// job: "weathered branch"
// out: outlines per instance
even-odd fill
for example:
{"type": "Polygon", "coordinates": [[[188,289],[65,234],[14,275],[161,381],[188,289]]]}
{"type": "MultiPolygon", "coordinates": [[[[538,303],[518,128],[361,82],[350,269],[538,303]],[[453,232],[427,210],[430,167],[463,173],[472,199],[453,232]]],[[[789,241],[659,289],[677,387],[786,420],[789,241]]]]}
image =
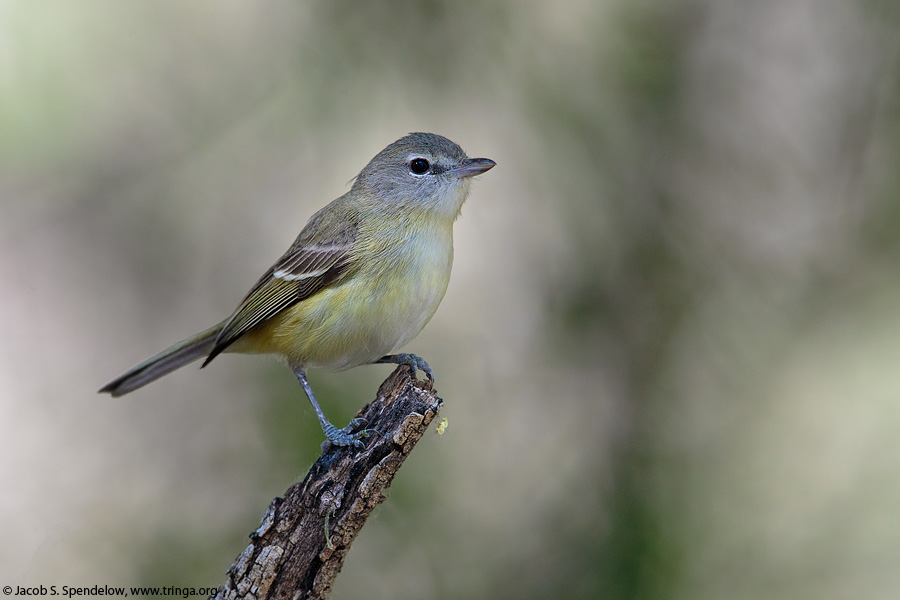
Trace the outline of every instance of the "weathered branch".
{"type": "Polygon", "coordinates": [[[227,580],[214,597],[218,600],[254,599],[312,599],[327,598],[351,544],[377,504],[386,499],[385,492],[402,464],[438,412],[442,402],[428,384],[417,380],[409,367],[401,366],[396,369],[380,387],[376,400],[364,407],[357,416],[365,419],[366,427],[378,431],[365,439],[366,448],[338,447],[325,443],[326,448],[302,481],[288,488],[284,498],[275,498],[270,504],[258,529],[250,534],[251,542],[229,568],[227,580]]]}

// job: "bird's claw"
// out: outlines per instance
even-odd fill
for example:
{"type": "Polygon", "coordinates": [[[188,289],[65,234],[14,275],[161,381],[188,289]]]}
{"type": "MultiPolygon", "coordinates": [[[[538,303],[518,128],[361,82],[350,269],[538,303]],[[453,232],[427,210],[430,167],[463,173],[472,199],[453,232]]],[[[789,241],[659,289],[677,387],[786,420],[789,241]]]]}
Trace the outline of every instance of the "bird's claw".
{"type": "Polygon", "coordinates": [[[434,384],[434,375],[432,369],[426,361],[417,355],[409,353],[402,353],[397,355],[397,364],[404,364],[412,367],[415,377],[417,370],[422,371],[428,378],[431,383],[434,384]]]}
{"type": "Polygon", "coordinates": [[[323,431],[327,439],[333,444],[339,446],[353,446],[357,448],[362,448],[365,446],[361,439],[368,437],[373,430],[365,429],[356,432],[352,431],[360,425],[364,425],[367,421],[362,418],[355,418],[350,421],[346,427],[339,429],[330,423],[326,422],[323,425],[323,431]]]}

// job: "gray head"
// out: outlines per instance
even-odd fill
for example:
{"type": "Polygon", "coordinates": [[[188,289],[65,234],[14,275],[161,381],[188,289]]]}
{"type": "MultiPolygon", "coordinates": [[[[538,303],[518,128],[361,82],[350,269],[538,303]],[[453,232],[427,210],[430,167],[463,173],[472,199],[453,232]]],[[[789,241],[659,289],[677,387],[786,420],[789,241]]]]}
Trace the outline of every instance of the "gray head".
{"type": "Polygon", "coordinates": [[[471,177],[484,172],[495,166],[495,162],[485,158],[470,159],[457,144],[442,136],[429,133],[412,133],[391,144],[374,157],[358,175],[353,186],[354,192],[371,194],[386,205],[404,210],[433,210],[453,219],[457,216],[468,191],[468,183],[471,177]]]}

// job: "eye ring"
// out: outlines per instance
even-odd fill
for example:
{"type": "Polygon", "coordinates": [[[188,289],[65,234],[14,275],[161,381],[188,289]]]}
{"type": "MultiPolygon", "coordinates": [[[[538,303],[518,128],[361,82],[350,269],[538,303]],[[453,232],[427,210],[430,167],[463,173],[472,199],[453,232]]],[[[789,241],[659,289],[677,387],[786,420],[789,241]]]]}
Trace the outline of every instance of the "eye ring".
{"type": "Polygon", "coordinates": [[[421,158],[415,158],[410,161],[409,166],[411,172],[416,175],[420,175],[424,174],[429,171],[431,166],[427,159],[421,158]]]}

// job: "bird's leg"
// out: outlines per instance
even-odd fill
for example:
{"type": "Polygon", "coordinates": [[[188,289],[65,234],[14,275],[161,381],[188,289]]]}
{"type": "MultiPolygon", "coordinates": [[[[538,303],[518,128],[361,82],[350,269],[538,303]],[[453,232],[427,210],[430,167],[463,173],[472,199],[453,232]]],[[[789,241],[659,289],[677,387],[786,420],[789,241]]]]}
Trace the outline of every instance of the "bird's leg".
{"type": "Polygon", "coordinates": [[[433,371],[425,360],[415,354],[407,353],[401,353],[394,355],[386,355],[373,362],[376,363],[388,363],[402,365],[407,365],[413,368],[415,378],[416,370],[422,370],[433,384],[434,380],[433,371]]]}
{"type": "Polygon", "coordinates": [[[339,429],[328,421],[316,400],[303,368],[291,365],[293,372],[303,388],[320,422],[323,431],[327,439],[336,445],[343,446],[351,445],[361,448],[365,446],[360,439],[369,435],[370,430],[364,429],[356,433],[352,433],[352,430],[366,420],[358,418],[352,419],[348,425],[343,429],[339,429]]]}

